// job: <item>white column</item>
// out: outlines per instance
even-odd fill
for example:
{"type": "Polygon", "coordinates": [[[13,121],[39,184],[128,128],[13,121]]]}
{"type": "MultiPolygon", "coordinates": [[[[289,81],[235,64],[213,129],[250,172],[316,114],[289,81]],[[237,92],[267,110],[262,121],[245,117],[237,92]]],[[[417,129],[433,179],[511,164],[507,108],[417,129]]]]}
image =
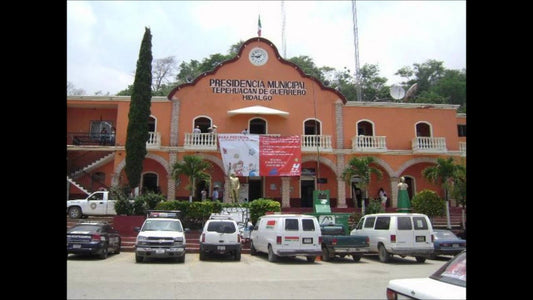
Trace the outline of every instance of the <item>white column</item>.
{"type": "Polygon", "coordinates": [[[281,189],[282,193],[282,208],[289,208],[290,206],[290,177],[281,177],[282,185],[281,189]]]}
{"type": "Polygon", "coordinates": [[[399,182],[400,182],[398,177],[391,177],[391,193],[392,191],[391,205],[393,208],[397,208],[398,200],[398,186],[399,182]]]}

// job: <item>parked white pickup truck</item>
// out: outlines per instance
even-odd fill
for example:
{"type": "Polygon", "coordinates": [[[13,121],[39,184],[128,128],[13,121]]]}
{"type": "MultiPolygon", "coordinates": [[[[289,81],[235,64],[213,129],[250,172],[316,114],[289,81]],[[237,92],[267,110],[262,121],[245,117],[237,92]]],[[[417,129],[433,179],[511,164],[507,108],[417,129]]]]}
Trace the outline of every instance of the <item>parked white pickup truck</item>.
{"type": "Polygon", "coordinates": [[[81,218],[85,216],[102,215],[116,215],[115,206],[116,200],[109,200],[109,191],[97,191],[90,194],[86,199],[67,200],[67,212],[70,218],[75,219],[81,218]]]}

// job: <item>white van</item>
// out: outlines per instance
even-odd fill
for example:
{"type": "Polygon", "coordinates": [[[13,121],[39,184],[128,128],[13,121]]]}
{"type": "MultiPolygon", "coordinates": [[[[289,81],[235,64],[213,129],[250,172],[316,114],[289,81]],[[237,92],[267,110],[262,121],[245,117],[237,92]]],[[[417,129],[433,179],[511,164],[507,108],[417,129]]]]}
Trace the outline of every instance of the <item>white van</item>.
{"type": "Polygon", "coordinates": [[[277,256],[306,256],[308,262],[314,262],[317,256],[322,255],[321,244],[322,240],[320,227],[317,218],[309,215],[293,214],[279,214],[275,215],[264,215],[259,218],[251,234],[251,242],[250,247],[251,251],[251,255],[255,255],[259,252],[268,253],[268,260],[272,262],[277,260],[277,256]]]}
{"type": "Polygon", "coordinates": [[[351,235],[364,236],[368,236],[369,240],[370,252],[378,252],[380,261],[384,262],[388,262],[392,255],[409,256],[414,256],[418,262],[422,263],[434,252],[433,243],[434,238],[432,225],[429,219],[425,214],[413,213],[380,213],[366,215],[361,218],[356,227],[351,231],[351,235]]]}

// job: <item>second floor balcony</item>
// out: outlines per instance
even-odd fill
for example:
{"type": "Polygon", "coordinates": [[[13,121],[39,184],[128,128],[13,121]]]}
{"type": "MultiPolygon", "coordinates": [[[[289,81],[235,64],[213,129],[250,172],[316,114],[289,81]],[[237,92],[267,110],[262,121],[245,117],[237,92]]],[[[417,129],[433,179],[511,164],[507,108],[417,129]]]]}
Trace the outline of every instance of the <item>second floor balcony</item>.
{"type": "Polygon", "coordinates": [[[446,141],[444,137],[416,137],[412,139],[412,148],[413,152],[418,153],[443,153],[447,152],[446,141]]]}
{"type": "Polygon", "coordinates": [[[359,152],[383,152],[387,151],[386,140],[386,136],[371,136],[359,135],[352,138],[352,150],[359,152]]]}
{"type": "Polygon", "coordinates": [[[216,133],[185,133],[184,149],[188,150],[207,151],[216,151],[218,146],[218,139],[216,133]]]}
{"type": "MultiPolygon", "coordinates": [[[[103,133],[81,132],[68,132],[67,135],[67,145],[72,145],[81,147],[92,146],[124,146],[117,144],[115,138],[115,134],[109,133],[103,133]]],[[[146,143],[146,147],[151,149],[155,148],[159,148],[161,145],[161,136],[160,132],[149,132],[149,137],[146,143]]]]}
{"type": "Polygon", "coordinates": [[[333,151],[331,139],[331,135],[301,135],[301,152],[314,152],[318,151],[323,152],[331,152],[333,151]]]}

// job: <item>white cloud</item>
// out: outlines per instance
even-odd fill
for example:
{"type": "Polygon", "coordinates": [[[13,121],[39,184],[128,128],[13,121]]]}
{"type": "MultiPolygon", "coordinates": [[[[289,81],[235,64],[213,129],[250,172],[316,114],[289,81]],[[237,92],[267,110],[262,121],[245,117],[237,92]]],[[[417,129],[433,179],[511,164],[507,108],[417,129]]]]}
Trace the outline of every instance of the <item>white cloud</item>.
{"type": "MultiPolygon", "coordinates": [[[[257,17],[261,15],[263,37],[272,41],[283,56],[281,1],[67,1],[67,79],[86,91],[117,92],[126,88],[132,81],[145,26],[150,27],[152,35],[152,51],[154,59],[173,56],[179,61],[201,60],[215,53],[226,54],[230,46],[241,40],[245,41],[257,35],[257,17]]],[[[388,84],[399,82],[393,75],[399,68],[432,59],[443,61],[446,68],[459,69],[466,67],[466,1],[357,1],[357,13],[359,36],[359,52],[360,66],[367,64],[377,64],[381,71],[380,75],[389,79],[388,84]]],[[[286,25],[285,29],[287,58],[303,55],[311,57],[317,66],[329,66],[340,70],[345,67],[355,71],[355,51],[353,30],[352,1],[285,1],[286,25]]]]}

